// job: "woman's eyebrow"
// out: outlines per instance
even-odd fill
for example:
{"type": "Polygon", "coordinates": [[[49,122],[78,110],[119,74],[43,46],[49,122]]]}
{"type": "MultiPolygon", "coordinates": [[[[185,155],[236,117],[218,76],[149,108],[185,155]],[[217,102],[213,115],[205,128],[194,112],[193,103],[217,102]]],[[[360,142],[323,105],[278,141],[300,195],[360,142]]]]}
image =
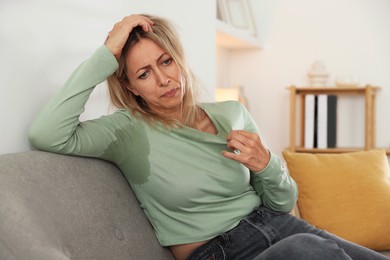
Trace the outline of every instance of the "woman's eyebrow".
{"type": "MultiPolygon", "coordinates": [[[[139,71],[147,68],[151,66],[150,65],[146,65],[142,67],[137,70],[136,73],[140,72],[139,71]]],[[[168,53],[164,52],[156,59],[156,61],[160,61],[165,54],[166,54],[168,53]]]]}
{"type": "Polygon", "coordinates": [[[161,60],[163,57],[163,56],[167,54],[166,52],[162,53],[157,59],[157,61],[161,60]]]}

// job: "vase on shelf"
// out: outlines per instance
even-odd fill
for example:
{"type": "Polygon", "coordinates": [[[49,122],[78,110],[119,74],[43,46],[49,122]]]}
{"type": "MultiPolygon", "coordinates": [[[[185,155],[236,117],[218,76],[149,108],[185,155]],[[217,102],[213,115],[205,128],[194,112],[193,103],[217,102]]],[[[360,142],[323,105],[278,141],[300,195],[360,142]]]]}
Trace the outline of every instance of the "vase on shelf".
{"type": "Polygon", "coordinates": [[[326,86],[328,79],[329,75],[323,62],[319,60],[315,60],[317,61],[314,61],[308,73],[309,80],[310,84],[310,86],[315,87],[322,87],[326,86]]]}

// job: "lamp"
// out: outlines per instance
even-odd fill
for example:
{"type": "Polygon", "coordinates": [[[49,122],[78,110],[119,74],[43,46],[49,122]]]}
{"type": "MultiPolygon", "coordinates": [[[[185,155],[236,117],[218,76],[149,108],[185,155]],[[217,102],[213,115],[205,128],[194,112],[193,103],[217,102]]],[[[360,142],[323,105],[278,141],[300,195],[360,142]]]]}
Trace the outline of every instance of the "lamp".
{"type": "Polygon", "coordinates": [[[249,110],[247,100],[244,94],[241,86],[235,86],[237,87],[223,88],[216,88],[215,95],[216,101],[219,102],[225,101],[229,101],[233,100],[234,101],[238,101],[247,107],[248,111],[249,110]]]}
{"type": "Polygon", "coordinates": [[[216,88],[216,100],[217,102],[224,101],[234,100],[235,101],[239,101],[240,97],[240,92],[238,88],[216,88]]]}

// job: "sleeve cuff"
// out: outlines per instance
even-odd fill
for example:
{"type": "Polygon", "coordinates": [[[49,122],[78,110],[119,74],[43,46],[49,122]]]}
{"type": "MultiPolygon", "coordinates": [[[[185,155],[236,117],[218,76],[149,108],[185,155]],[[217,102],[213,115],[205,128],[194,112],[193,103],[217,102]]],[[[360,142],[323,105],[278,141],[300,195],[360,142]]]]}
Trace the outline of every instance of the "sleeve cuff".
{"type": "Polygon", "coordinates": [[[253,175],[260,175],[266,177],[264,176],[270,175],[274,172],[280,172],[282,164],[279,158],[274,153],[270,152],[270,159],[266,167],[262,170],[258,172],[253,172],[253,175]]]}
{"type": "Polygon", "coordinates": [[[99,64],[101,64],[102,69],[107,71],[106,73],[110,75],[116,71],[118,69],[119,65],[116,59],[109,49],[103,44],[103,45],[98,48],[92,58],[97,57],[95,58],[101,62],[96,63],[99,64]]]}

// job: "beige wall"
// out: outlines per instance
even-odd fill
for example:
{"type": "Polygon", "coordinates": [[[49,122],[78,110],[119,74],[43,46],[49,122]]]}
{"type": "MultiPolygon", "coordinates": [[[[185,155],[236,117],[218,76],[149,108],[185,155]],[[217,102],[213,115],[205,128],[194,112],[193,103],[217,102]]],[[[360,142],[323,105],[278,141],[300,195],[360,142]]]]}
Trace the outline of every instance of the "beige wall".
{"type": "MultiPolygon", "coordinates": [[[[390,110],[390,75],[387,70],[390,66],[390,15],[390,0],[325,0],[251,0],[258,33],[264,45],[263,50],[251,51],[235,51],[217,50],[221,61],[216,63],[215,36],[215,1],[207,0],[194,1],[172,0],[159,1],[155,0],[128,0],[100,1],[52,0],[20,1],[5,0],[0,2],[0,123],[0,154],[30,149],[26,137],[27,129],[33,118],[45,102],[59,89],[70,73],[100,45],[113,24],[127,14],[143,12],[167,16],[177,24],[191,65],[204,83],[204,101],[212,100],[215,86],[243,85],[254,117],[258,123],[270,148],[279,154],[288,144],[288,91],[284,88],[290,84],[307,85],[307,72],[314,59],[324,60],[330,74],[329,84],[333,84],[336,74],[356,74],[362,84],[370,83],[381,86],[378,98],[377,125],[377,142],[379,146],[390,147],[390,122],[388,114],[390,110]]],[[[361,145],[363,133],[363,101],[342,100],[339,105],[346,111],[339,116],[341,128],[339,139],[341,145],[361,145]]],[[[95,91],[83,118],[91,118],[107,112],[108,105],[104,85],[95,91]]]]}

